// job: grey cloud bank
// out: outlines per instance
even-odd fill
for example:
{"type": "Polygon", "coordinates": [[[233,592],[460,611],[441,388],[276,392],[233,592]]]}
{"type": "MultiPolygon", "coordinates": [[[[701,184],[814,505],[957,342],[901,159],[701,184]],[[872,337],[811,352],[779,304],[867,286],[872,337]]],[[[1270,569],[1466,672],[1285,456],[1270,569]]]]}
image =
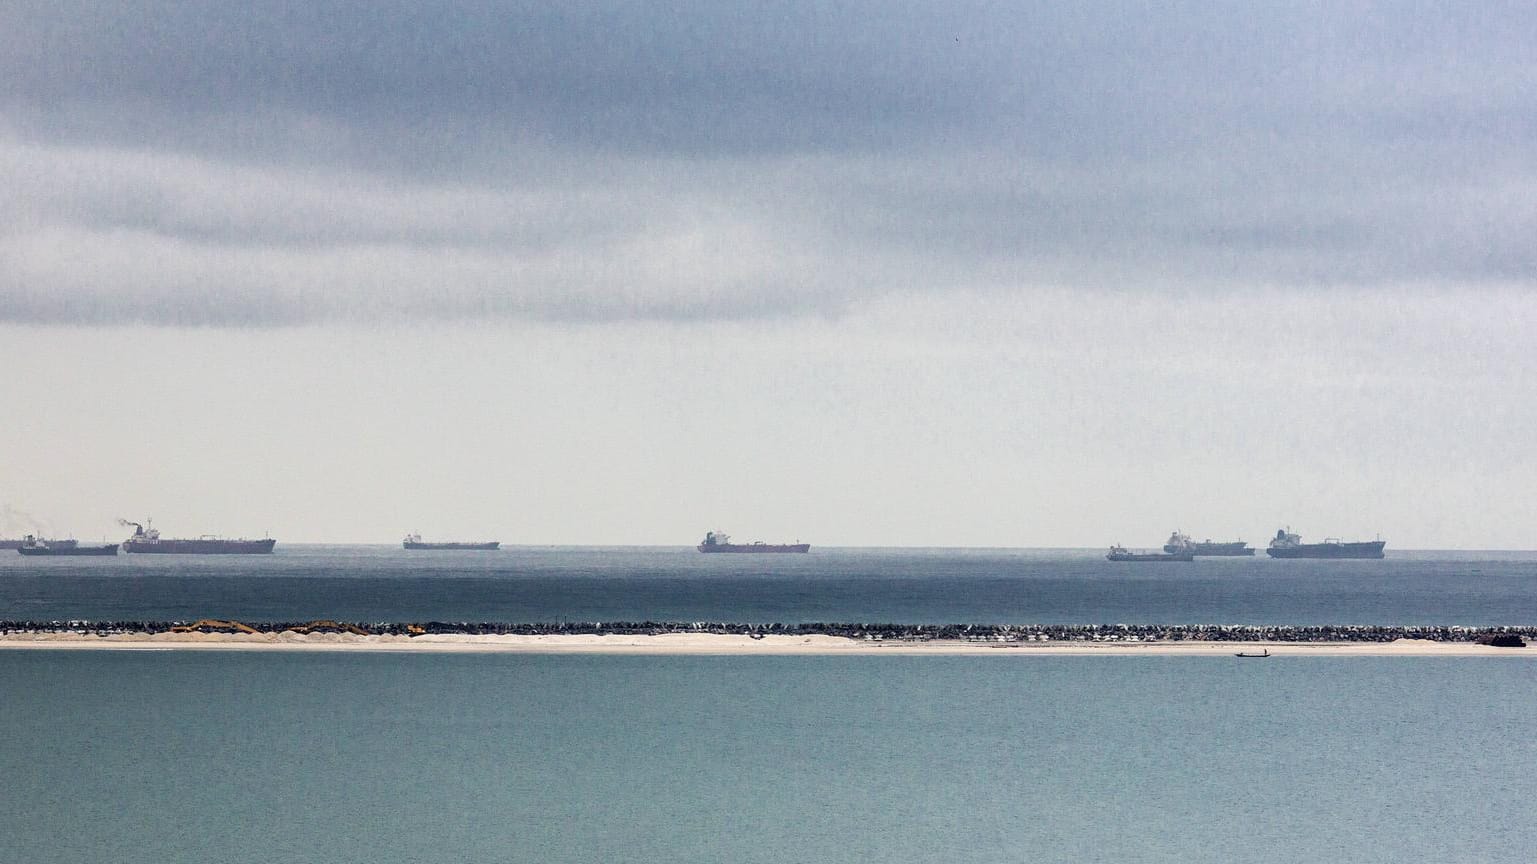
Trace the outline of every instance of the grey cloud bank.
{"type": "Polygon", "coordinates": [[[1537,269],[1537,184],[1531,157],[1537,137],[1537,13],[1523,5],[1113,5],[667,4],[58,4],[0,11],[0,320],[27,323],[156,322],[255,326],[415,317],[558,320],[741,319],[843,314],[878,297],[909,292],[1084,290],[1308,291],[1347,287],[1444,293],[1528,287],[1537,269]]]}

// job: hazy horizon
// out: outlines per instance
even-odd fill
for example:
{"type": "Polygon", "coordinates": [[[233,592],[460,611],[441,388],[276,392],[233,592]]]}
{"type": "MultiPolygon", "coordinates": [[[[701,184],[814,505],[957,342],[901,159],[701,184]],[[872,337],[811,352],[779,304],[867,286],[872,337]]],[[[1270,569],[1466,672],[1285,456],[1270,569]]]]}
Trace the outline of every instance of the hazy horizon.
{"type": "Polygon", "coordinates": [[[0,505],[80,537],[122,537],[114,519],[152,517],[167,535],[271,535],[281,541],[395,541],[404,533],[534,544],[694,543],[707,530],[820,545],[1098,548],[1158,545],[1171,530],[1256,544],[1287,525],[1308,539],[1384,537],[1391,549],[1532,549],[1537,518],[1537,245],[1537,10],[1520,5],[1365,4],[819,5],[424,3],[31,5],[0,10],[0,405],[0,505]]]}

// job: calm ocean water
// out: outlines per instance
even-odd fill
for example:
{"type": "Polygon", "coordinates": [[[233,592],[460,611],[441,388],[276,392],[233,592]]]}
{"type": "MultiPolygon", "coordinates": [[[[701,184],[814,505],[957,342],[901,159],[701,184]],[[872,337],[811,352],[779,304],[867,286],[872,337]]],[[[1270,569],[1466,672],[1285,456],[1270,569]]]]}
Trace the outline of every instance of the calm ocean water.
{"type": "Polygon", "coordinates": [[[1,861],[148,863],[202,860],[568,862],[664,860],[756,862],[923,861],[1354,862],[1528,860],[1537,847],[1534,666],[1528,659],[1284,658],[1258,663],[1223,658],[637,657],[0,651],[1,861]]]}
{"type": "MultiPolygon", "coordinates": [[[[0,861],[191,861],[251,855],[265,859],[409,862],[659,860],[770,862],[864,860],[1376,861],[1526,859],[1537,845],[1531,802],[1537,799],[1537,665],[1523,654],[1501,659],[1356,658],[1238,661],[1230,658],[642,657],[0,651],[0,861]]],[[[1537,624],[1537,555],[1526,553],[1397,553],[1383,561],[1209,560],[1187,565],[1112,565],[1096,551],[936,550],[819,550],[807,556],[704,556],[687,549],[511,548],[499,553],[410,554],[393,547],[284,547],[274,556],[32,560],[0,553],[0,618],[429,620],[686,620],[867,622],[1537,624]]]]}
{"type": "Polygon", "coordinates": [[[1042,623],[1416,624],[1537,625],[1537,553],[1394,552],[1382,561],[1276,561],[1268,559],[1205,559],[1189,564],[1111,564],[1096,550],[962,550],[818,549],[807,555],[702,555],[688,548],[512,547],[496,553],[409,553],[393,546],[281,546],[273,556],[125,556],[97,559],[38,559],[0,552],[0,619],[188,619],[226,617],[256,621],[332,618],[367,621],[440,620],[514,621],[717,620],[748,622],[1042,623]]]}

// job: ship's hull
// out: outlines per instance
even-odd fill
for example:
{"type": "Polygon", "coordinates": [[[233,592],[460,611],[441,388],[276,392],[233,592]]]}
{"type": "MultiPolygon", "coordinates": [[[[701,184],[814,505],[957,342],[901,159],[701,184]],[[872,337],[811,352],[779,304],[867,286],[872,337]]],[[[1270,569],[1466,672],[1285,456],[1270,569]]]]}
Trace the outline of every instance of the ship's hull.
{"type": "Polygon", "coordinates": [[[1368,541],[1366,542],[1303,544],[1288,546],[1272,546],[1266,550],[1269,557],[1285,559],[1381,559],[1385,557],[1384,553],[1385,541],[1368,541]]]}
{"type": "Polygon", "coordinates": [[[172,554],[271,554],[276,541],[269,538],[257,540],[193,539],[126,540],[123,544],[123,550],[129,553],[172,554]]]}
{"type": "Polygon", "coordinates": [[[82,546],[76,545],[57,547],[21,546],[16,548],[21,555],[42,557],[53,556],[116,556],[119,548],[117,544],[99,546],[82,546]]]}
{"type": "Polygon", "coordinates": [[[435,542],[403,541],[404,550],[419,551],[454,551],[461,550],[492,551],[499,550],[499,541],[481,542],[435,542]]]}
{"type": "Polygon", "coordinates": [[[1193,554],[1187,552],[1183,553],[1119,553],[1113,552],[1106,555],[1107,560],[1114,562],[1134,562],[1141,563],[1164,562],[1193,562],[1193,554]]]}
{"type": "Polygon", "coordinates": [[[810,544],[718,544],[702,544],[695,548],[702,553],[809,553],[810,544]]]}
{"type": "MultiPolygon", "coordinates": [[[[1192,543],[1187,546],[1192,555],[1200,557],[1228,557],[1251,556],[1255,555],[1255,550],[1242,541],[1227,543],[1192,543]]],[[[1176,553],[1182,551],[1181,547],[1171,544],[1167,544],[1163,547],[1165,552],[1176,553]]]]}

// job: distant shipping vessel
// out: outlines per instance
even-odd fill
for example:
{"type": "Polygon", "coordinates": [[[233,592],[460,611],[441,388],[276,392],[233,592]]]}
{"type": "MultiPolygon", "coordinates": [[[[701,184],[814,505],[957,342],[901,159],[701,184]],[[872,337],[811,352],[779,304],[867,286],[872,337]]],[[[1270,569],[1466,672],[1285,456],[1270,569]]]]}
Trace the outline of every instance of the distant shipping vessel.
{"type": "Polygon", "coordinates": [[[1268,555],[1274,558],[1340,559],[1384,559],[1385,540],[1369,541],[1345,542],[1330,538],[1321,543],[1307,544],[1301,543],[1301,536],[1283,529],[1278,531],[1266,550],[1268,555]]]}
{"type": "MultiPolygon", "coordinates": [[[[0,539],[0,550],[19,549],[29,540],[35,539],[29,534],[26,538],[18,539],[0,539]]],[[[79,541],[72,539],[48,540],[36,538],[35,542],[45,543],[52,548],[70,548],[77,545],[79,541]]]]}
{"type": "Polygon", "coordinates": [[[23,539],[17,549],[20,554],[27,556],[115,556],[118,552],[118,544],[80,546],[76,540],[51,541],[41,540],[30,535],[23,539]]]}
{"type": "Polygon", "coordinates": [[[403,541],[403,548],[407,550],[424,551],[470,550],[489,551],[499,550],[499,541],[469,542],[423,542],[420,534],[413,533],[405,537],[403,541]]]}
{"type": "Polygon", "coordinates": [[[1189,551],[1175,552],[1133,552],[1121,546],[1117,545],[1111,547],[1106,557],[1108,561],[1119,562],[1193,562],[1194,555],[1189,551]]]}
{"type": "Polygon", "coordinates": [[[1201,542],[1194,542],[1187,534],[1177,531],[1172,533],[1169,539],[1163,547],[1165,552],[1174,553],[1188,551],[1195,556],[1231,557],[1255,555],[1255,550],[1244,541],[1222,542],[1215,542],[1209,539],[1201,542]]]}
{"type": "Polygon", "coordinates": [[[118,520],[125,525],[132,525],[135,529],[134,534],[122,544],[123,551],[131,553],[184,554],[271,554],[275,545],[275,539],[267,538],[254,540],[246,539],[229,539],[207,536],[188,539],[163,539],[159,531],[127,520],[118,520]]]}
{"type": "Polygon", "coordinates": [[[713,531],[707,533],[703,541],[696,547],[700,553],[804,553],[809,552],[810,544],[806,543],[782,544],[769,544],[759,541],[747,544],[732,544],[728,535],[713,531]]]}

